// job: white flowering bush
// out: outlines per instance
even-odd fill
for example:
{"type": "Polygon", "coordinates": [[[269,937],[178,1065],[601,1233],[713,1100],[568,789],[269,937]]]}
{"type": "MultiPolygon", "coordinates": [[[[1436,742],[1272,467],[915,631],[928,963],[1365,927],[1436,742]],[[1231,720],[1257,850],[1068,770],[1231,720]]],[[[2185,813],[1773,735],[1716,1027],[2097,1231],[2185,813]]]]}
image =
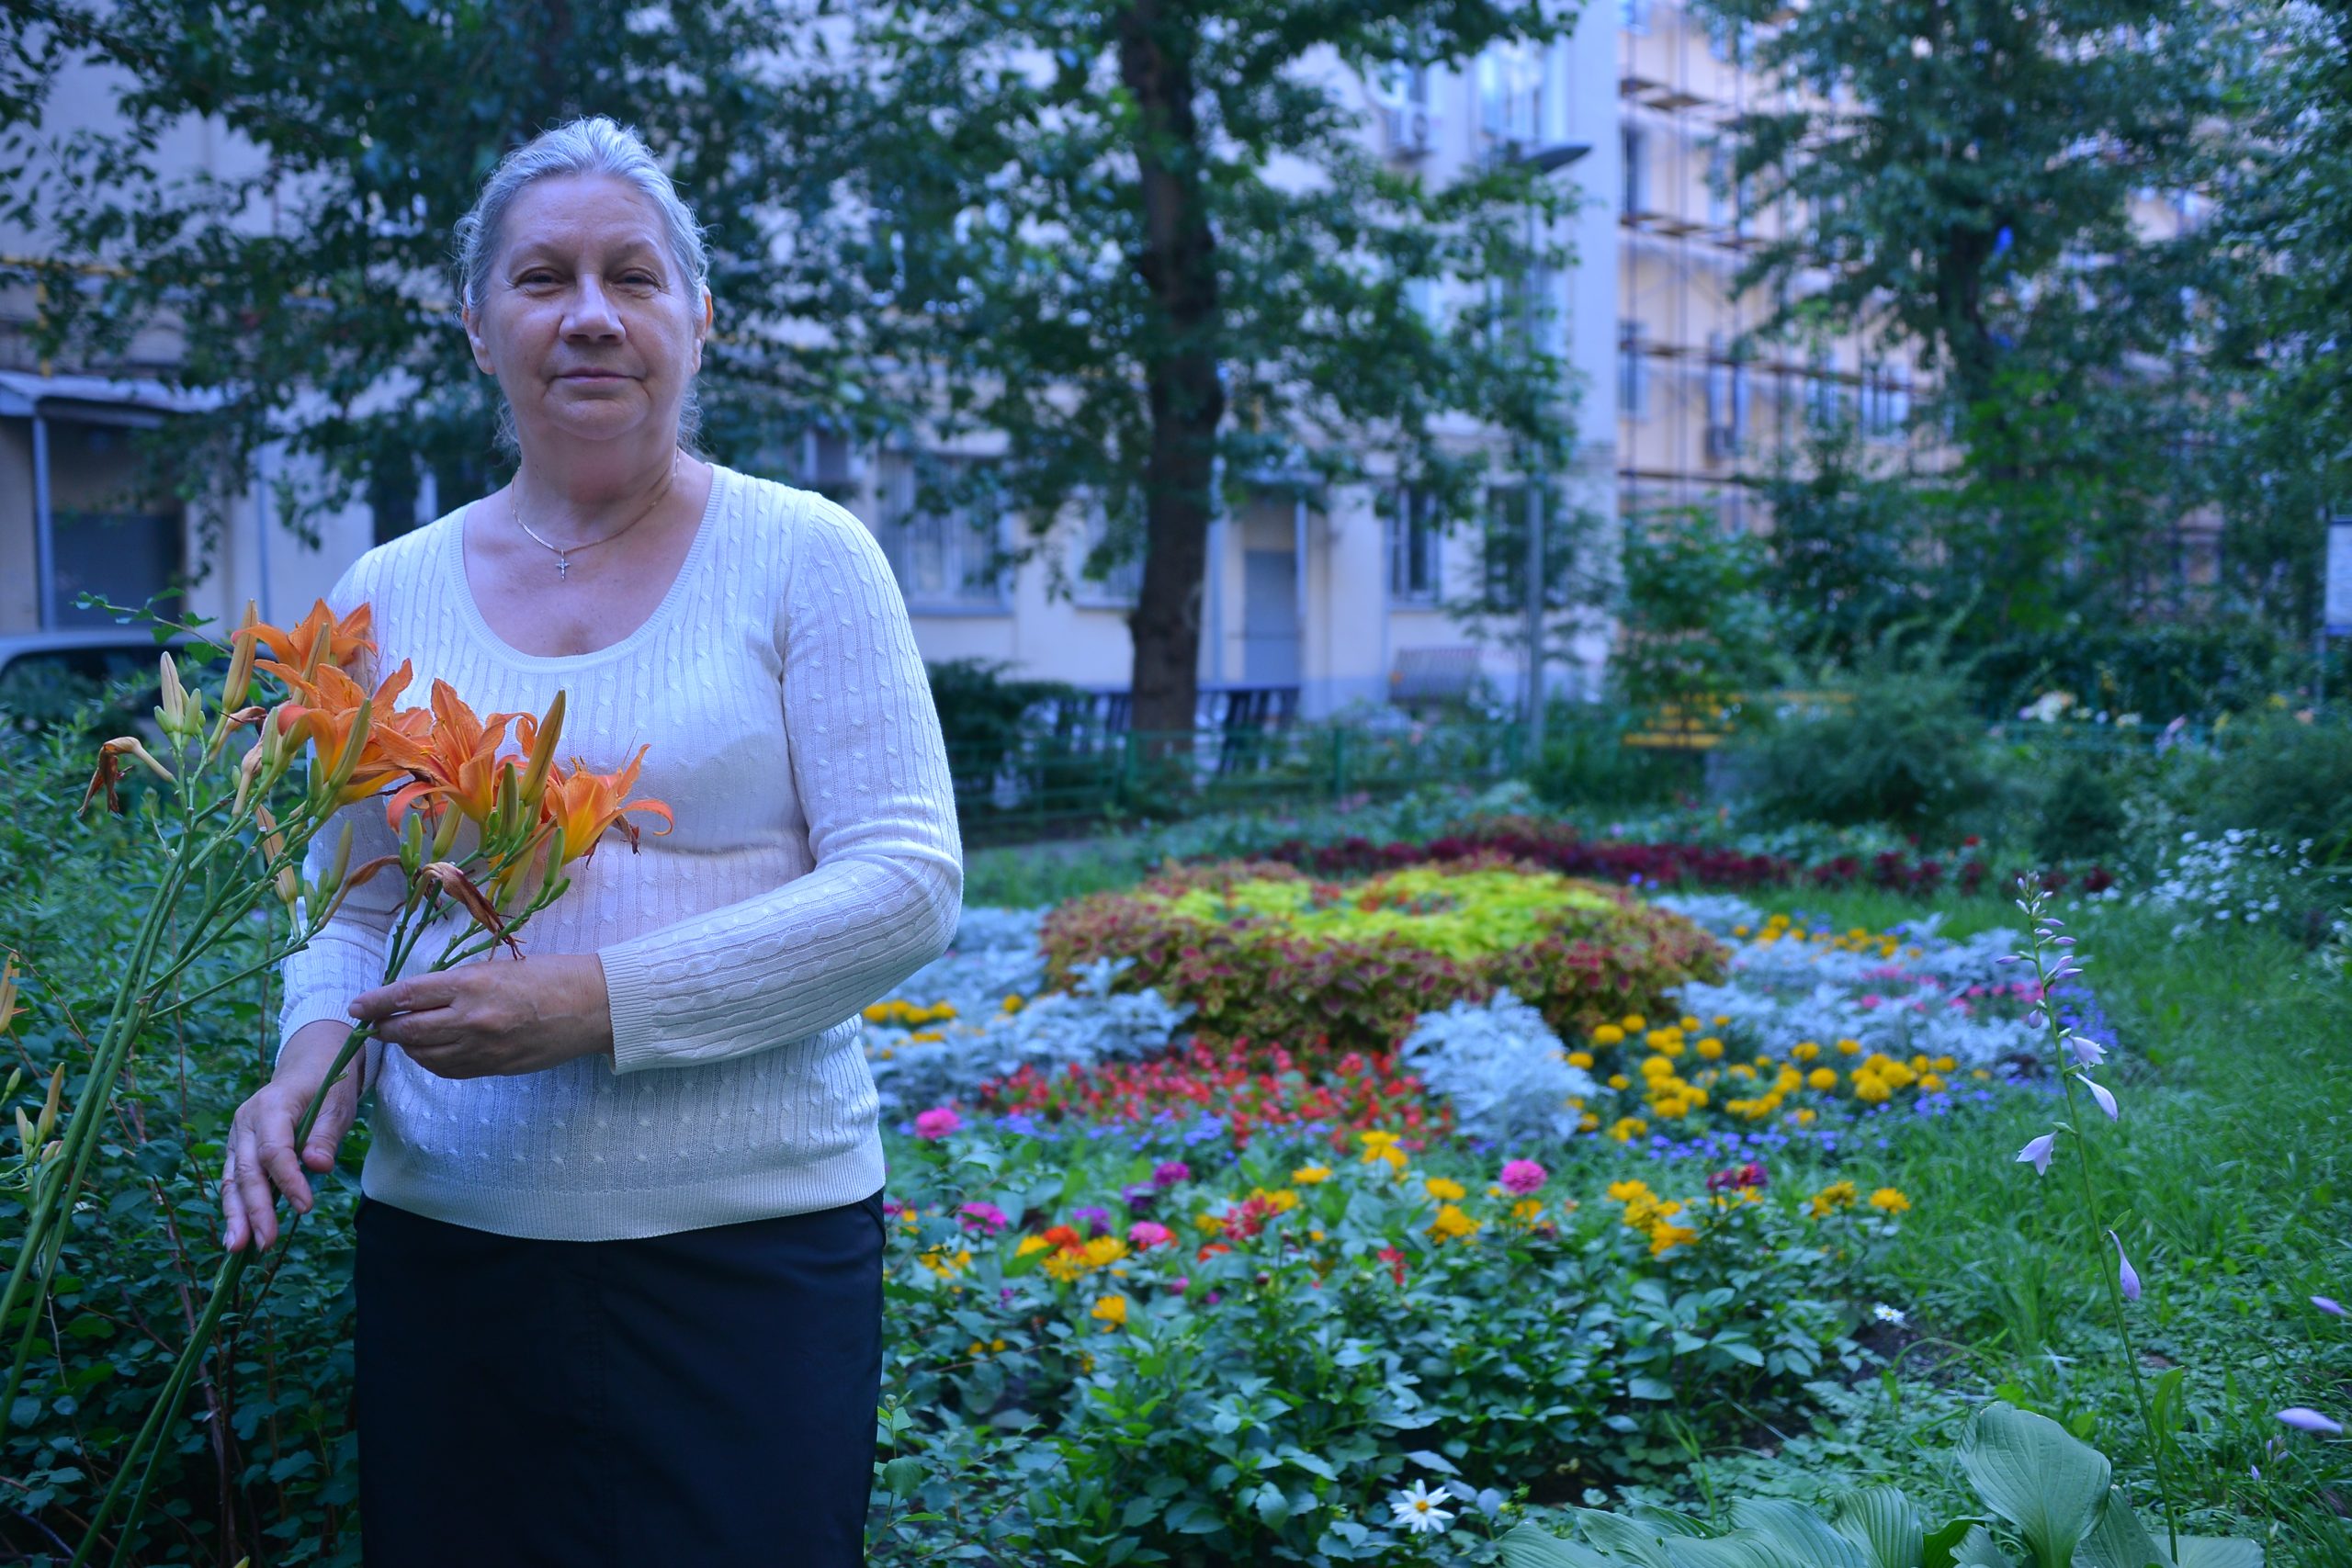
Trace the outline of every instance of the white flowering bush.
{"type": "Polygon", "coordinates": [[[1107,960],[1082,967],[1069,990],[1041,993],[1045,964],[1036,945],[1043,910],[967,908],[951,952],[911,976],[897,997],[865,1009],[865,1049],[885,1114],[906,1114],[967,1097],[983,1083],[1032,1065],[1048,1071],[1106,1061],[1136,1059],[1169,1047],[1192,1009],[1169,1003],[1154,990],[1112,995],[1112,981],[1125,964],[1107,960]]]}
{"type": "Polygon", "coordinates": [[[2328,896],[2321,886],[2325,874],[2312,862],[2310,839],[2290,844],[2245,829],[2233,829],[2213,835],[2186,829],[2165,846],[2154,878],[2131,897],[2133,903],[2175,913],[2174,936],[2184,936],[2211,926],[2278,924],[2324,902],[2328,896]]]}
{"type": "Polygon", "coordinates": [[[1568,1063],[1566,1047],[1534,1008],[1502,988],[1486,1002],[1456,1001],[1443,1010],[1422,1015],[1400,1048],[1402,1064],[1453,1105],[1458,1126],[1470,1135],[1499,1142],[1531,1139],[1564,1140],[1577,1132],[1583,1111],[1577,1101],[1595,1091],[1592,1076],[1568,1063]]]}

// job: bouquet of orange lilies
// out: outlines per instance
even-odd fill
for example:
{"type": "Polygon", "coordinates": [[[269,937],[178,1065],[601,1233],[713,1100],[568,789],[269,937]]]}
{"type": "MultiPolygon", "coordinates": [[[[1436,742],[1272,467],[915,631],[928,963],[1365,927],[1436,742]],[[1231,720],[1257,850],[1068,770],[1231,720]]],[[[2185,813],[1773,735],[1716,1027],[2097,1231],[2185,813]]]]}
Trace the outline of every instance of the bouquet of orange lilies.
{"type": "MultiPolygon", "coordinates": [[[[133,735],[106,741],[81,807],[121,811],[124,778],[141,772],[157,787],[151,816],[171,850],[78,1087],[55,1070],[39,1119],[18,1115],[17,1171],[27,1220],[0,1297],[0,1331],[15,1337],[0,1413],[4,1439],[45,1320],[47,1297],[117,1089],[143,1032],[217,992],[263,975],[318,934],[349,892],[380,875],[398,874],[404,891],[386,953],[385,982],[404,973],[421,942],[453,909],[463,916],[428,966],[439,970],[505,949],[521,958],[523,929],[570,886],[564,869],[616,831],[636,848],[641,817],[672,822],[664,803],[631,795],[645,751],[611,773],[558,762],[565,704],[560,693],[545,714],[475,714],[445,682],[435,682],[425,708],[400,705],[414,676],[407,663],[369,690],[360,673],[374,650],[368,605],[338,618],[322,601],[290,629],[260,623],[251,606],[230,641],[225,676],[209,720],[204,692],[185,682],[170,653],[162,656],[156,744],[133,735]],[[302,874],[311,845],[342,809],[380,796],[399,850],[353,868],[350,820],[315,881],[302,874]],[[288,920],[256,960],[189,996],[174,984],[209,952],[248,938],[252,912],[275,897],[288,920]],[[252,733],[234,761],[227,760],[232,735],[252,733]]],[[[253,1252],[226,1257],[187,1344],[88,1523],[74,1565],[91,1562],[127,1488],[131,1500],[108,1560],[124,1561],[171,1429],[253,1252]]],[[[363,1049],[372,1024],[351,1029],[295,1138],[307,1139],[325,1094],[363,1049]]],[[[12,976],[0,964],[0,1032],[15,1011],[12,976]]]]}

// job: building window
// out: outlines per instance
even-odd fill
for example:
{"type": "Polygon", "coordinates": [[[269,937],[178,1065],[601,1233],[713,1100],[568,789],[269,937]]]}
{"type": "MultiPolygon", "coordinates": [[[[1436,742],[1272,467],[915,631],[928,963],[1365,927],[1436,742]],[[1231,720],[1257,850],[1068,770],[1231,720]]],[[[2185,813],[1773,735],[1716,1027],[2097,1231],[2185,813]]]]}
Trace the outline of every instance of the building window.
{"type": "Polygon", "coordinates": [[[1099,502],[1090,497],[1084,502],[1084,525],[1072,570],[1074,602],[1084,606],[1101,608],[1131,608],[1139,601],[1144,564],[1139,543],[1097,576],[1088,576],[1087,566],[1111,540],[1109,513],[1099,502]]]}
{"type": "Polygon", "coordinates": [[[1648,368],[1645,354],[1645,324],[1638,321],[1622,321],[1620,325],[1619,381],[1619,410],[1621,417],[1640,420],[1648,418],[1648,368]]]}
{"type": "Polygon", "coordinates": [[[875,529],[910,609],[1003,609],[1008,603],[1008,587],[999,557],[1001,520],[993,508],[976,507],[971,498],[978,474],[968,460],[933,457],[919,461],[912,453],[882,453],[877,470],[880,525],[875,529]]]}
{"type": "Polygon", "coordinates": [[[1530,144],[1540,135],[1544,54],[1541,47],[1514,41],[1489,46],[1477,56],[1475,73],[1479,130],[1491,141],[1530,144]]]}
{"type": "Polygon", "coordinates": [[[1820,428],[1833,428],[1843,422],[1847,412],[1844,390],[1838,381],[1830,353],[1826,349],[1815,351],[1812,357],[1810,373],[1807,378],[1807,413],[1810,423],[1820,428]]]}
{"type": "Polygon", "coordinates": [[[1649,211],[1649,140],[1645,131],[1639,127],[1626,126],[1622,130],[1623,212],[1628,216],[1639,216],[1649,211]]]}
{"type": "Polygon", "coordinates": [[[1748,373],[1747,365],[1737,358],[1724,333],[1719,332],[1709,334],[1706,382],[1707,412],[1706,456],[1712,458],[1727,458],[1738,455],[1746,440],[1748,412],[1748,373]]]}
{"type": "Polygon", "coordinates": [[[1442,532],[1435,518],[1430,497],[1425,493],[1404,490],[1392,497],[1392,508],[1386,520],[1389,599],[1398,605],[1430,605],[1438,603],[1442,591],[1441,560],[1442,532]]]}
{"type": "Polygon", "coordinates": [[[1910,414],[1911,395],[1906,373],[1876,366],[1867,373],[1861,393],[1863,431],[1870,439],[1884,442],[1901,441],[1906,430],[1910,414]]]}
{"type": "Polygon", "coordinates": [[[1650,30],[1651,17],[1651,0],[1619,0],[1620,25],[1623,30],[1635,34],[1645,34],[1650,30]]]}

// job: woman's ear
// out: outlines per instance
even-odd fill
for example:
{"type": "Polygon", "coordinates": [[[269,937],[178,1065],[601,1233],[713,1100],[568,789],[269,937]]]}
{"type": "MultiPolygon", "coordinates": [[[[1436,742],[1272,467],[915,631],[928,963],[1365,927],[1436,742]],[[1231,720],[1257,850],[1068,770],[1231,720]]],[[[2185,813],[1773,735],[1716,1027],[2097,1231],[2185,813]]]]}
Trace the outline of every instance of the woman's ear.
{"type": "Polygon", "coordinates": [[[713,296],[707,287],[702,289],[703,316],[695,339],[694,369],[697,371],[701,368],[704,349],[715,323],[715,310],[713,296]]]}
{"type": "Polygon", "coordinates": [[[461,320],[474,360],[479,369],[485,374],[495,376],[495,367],[490,355],[486,342],[481,333],[479,318],[470,308],[461,310],[461,320]]]}

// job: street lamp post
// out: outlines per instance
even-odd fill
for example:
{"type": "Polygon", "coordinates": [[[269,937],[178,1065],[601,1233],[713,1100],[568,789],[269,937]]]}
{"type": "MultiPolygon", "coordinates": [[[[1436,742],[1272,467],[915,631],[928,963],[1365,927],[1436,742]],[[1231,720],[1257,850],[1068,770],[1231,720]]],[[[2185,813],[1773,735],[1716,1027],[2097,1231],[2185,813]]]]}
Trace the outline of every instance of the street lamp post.
{"type": "MultiPolygon", "coordinates": [[[[1540,442],[1531,442],[1530,471],[1526,477],[1526,528],[1524,600],[1526,649],[1524,705],[1525,761],[1531,766],[1540,763],[1544,739],[1544,467],[1540,442]]],[[[1532,201],[1526,209],[1526,258],[1522,291],[1522,346],[1531,366],[1536,355],[1535,295],[1537,280],[1535,212],[1532,201]]],[[[1589,153],[1589,144],[1561,143],[1513,151],[1505,161],[1532,169],[1538,175],[1549,175],[1589,153]]]]}

